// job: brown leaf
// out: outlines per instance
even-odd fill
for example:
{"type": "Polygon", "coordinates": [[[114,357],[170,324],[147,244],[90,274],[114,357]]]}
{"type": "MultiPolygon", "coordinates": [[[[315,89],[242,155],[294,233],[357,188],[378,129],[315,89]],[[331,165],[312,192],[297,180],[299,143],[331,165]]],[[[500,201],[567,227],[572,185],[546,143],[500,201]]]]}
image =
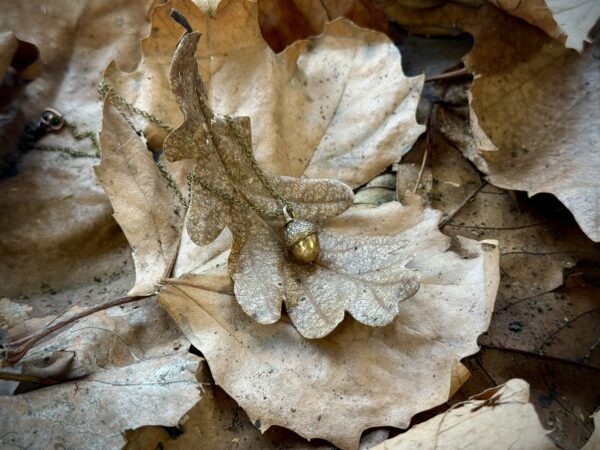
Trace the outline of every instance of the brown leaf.
{"type": "Polygon", "coordinates": [[[470,130],[460,138],[450,136],[479,169],[488,175],[489,181],[500,187],[526,191],[531,195],[543,192],[553,193],[572,212],[583,231],[594,241],[600,240],[598,200],[599,185],[595,174],[600,168],[600,154],[594,150],[599,144],[598,124],[600,120],[599,110],[595,105],[600,103],[600,61],[594,56],[599,43],[587,46],[582,55],[567,49],[535,28],[491,6],[473,9],[451,4],[424,13],[396,8],[390,3],[387,10],[398,22],[418,27],[434,24],[458,27],[472,34],[475,40],[474,48],[465,58],[465,65],[475,76],[469,95],[470,113],[470,130]]]}
{"type": "Polygon", "coordinates": [[[513,30],[520,23],[512,24],[511,40],[502,42],[498,51],[512,56],[503,60],[503,67],[491,66],[481,54],[466,58],[469,65],[477,75],[470,90],[472,114],[472,125],[476,134],[481,133],[489,138],[498,151],[482,153],[483,147],[479,146],[478,158],[473,161],[489,175],[491,182],[500,187],[527,191],[531,195],[541,192],[548,192],[557,196],[573,214],[584,232],[595,241],[600,241],[598,198],[600,185],[595,174],[600,168],[600,154],[594,150],[600,145],[599,123],[600,113],[596,106],[600,101],[600,61],[593,55],[595,46],[588,46],[580,56],[541,36],[536,36],[533,30],[523,30],[530,44],[526,46],[521,45],[525,36],[513,30]]]}
{"type": "Polygon", "coordinates": [[[452,369],[455,363],[466,355],[477,351],[476,338],[487,326],[495,294],[497,255],[494,244],[462,240],[455,242],[463,257],[448,250],[451,241],[437,231],[438,214],[430,210],[421,211],[419,206],[403,207],[395,202],[380,207],[347,212],[334,220],[329,227],[343,234],[403,235],[410,248],[419,249],[409,267],[421,271],[421,287],[411,300],[400,305],[401,312],[394,322],[386,327],[370,328],[353,321],[344,321],[333,333],[320,340],[305,340],[284,320],[265,328],[245,316],[230,294],[231,286],[226,273],[187,277],[165,288],[160,294],[159,302],[174,318],[189,339],[206,357],[216,381],[242,406],[256,426],[266,431],[271,425],[284,426],[307,438],[322,437],[343,448],[356,448],[361,432],[366,428],[385,425],[407,427],[412,415],[446,401],[449,394],[452,369]]]}
{"type": "MultiPolygon", "coordinates": [[[[262,38],[258,24],[256,3],[244,0],[223,1],[212,14],[205,14],[189,1],[175,0],[170,5],[156,8],[153,17],[153,33],[142,43],[144,56],[141,64],[134,73],[124,74],[111,65],[106,75],[115,90],[136,106],[161,118],[175,128],[182,120],[178,106],[170,93],[168,77],[172,54],[181,35],[181,27],[169,17],[170,8],[176,8],[188,19],[193,29],[202,33],[197,56],[201,77],[206,83],[208,103],[216,115],[249,116],[252,123],[252,147],[261,166],[272,173],[286,176],[336,179],[355,187],[368,182],[407,152],[424,128],[415,121],[415,111],[422,85],[422,77],[407,78],[403,75],[400,54],[391,41],[382,34],[358,28],[343,19],[327,24],[321,36],[297,43],[276,56],[262,38]]],[[[147,128],[149,142],[156,148],[161,147],[166,134],[147,128]]]]}
{"type": "Polygon", "coordinates": [[[589,361],[591,352],[597,340],[598,330],[596,324],[600,306],[597,288],[593,286],[595,273],[586,274],[586,267],[582,263],[593,266],[599,257],[598,245],[593,245],[585,235],[580,231],[567,211],[559,209],[561,204],[547,200],[535,202],[517,198],[502,190],[486,185],[444,228],[445,232],[473,238],[497,239],[500,243],[502,279],[499,290],[493,320],[486,336],[481,339],[481,343],[498,347],[534,353],[541,353],[567,360],[591,363],[594,367],[598,362],[589,361]],[[577,281],[576,277],[568,278],[568,273],[581,274],[587,282],[577,281]]]}
{"type": "Polygon", "coordinates": [[[502,449],[506,448],[548,450],[556,448],[547,436],[547,432],[542,426],[529,399],[529,386],[524,380],[513,379],[500,386],[489,389],[463,403],[456,405],[451,409],[423,423],[418,424],[406,432],[373,448],[373,450],[395,450],[423,448],[464,448],[470,446],[490,449],[495,448],[502,449]]]}
{"type": "Polygon", "coordinates": [[[0,440],[4,447],[25,447],[40,448],[46,446],[72,448],[105,449],[122,447],[124,440],[121,433],[128,429],[150,424],[175,426],[182,414],[190,408],[200,397],[199,385],[194,374],[200,359],[189,354],[168,356],[148,360],[133,365],[97,373],[84,379],[51,387],[12,397],[4,397],[0,406],[0,429],[5,430],[0,440]]]}
{"type": "Polygon", "coordinates": [[[153,160],[152,155],[119,111],[107,101],[104,110],[103,127],[100,139],[102,150],[101,164],[95,167],[96,176],[102,185],[112,204],[115,219],[120,223],[125,234],[132,247],[132,253],[136,270],[136,283],[127,295],[142,295],[154,292],[156,288],[156,282],[170,273],[178,248],[185,210],[179,203],[174,190],[170,187],[153,160]]]}
{"type": "Polygon", "coordinates": [[[524,378],[532,387],[532,399],[545,426],[554,430],[550,437],[563,448],[574,449],[581,447],[589,435],[589,425],[586,417],[596,408],[598,385],[596,370],[600,363],[597,343],[598,335],[598,289],[592,285],[597,278],[598,245],[593,245],[577,226],[572,217],[554,198],[547,196],[531,199],[486,185],[443,228],[446,233],[481,239],[498,239],[501,253],[500,264],[502,274],[494,313],[488,332],[478,340],[484,348],[483,355],[467,359],[465,363],[473,375],[461,389],[467,396],[515,377],[524,378]]]}

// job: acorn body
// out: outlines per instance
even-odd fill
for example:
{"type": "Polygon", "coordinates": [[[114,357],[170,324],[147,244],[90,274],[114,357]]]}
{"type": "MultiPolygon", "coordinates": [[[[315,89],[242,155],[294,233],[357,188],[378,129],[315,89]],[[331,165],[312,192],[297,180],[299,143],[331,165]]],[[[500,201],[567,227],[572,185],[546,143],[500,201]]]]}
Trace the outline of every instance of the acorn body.
{"type": "Polygon", "coordinates": [[[312,223],[307,221],[296,219],[291,219],[285,224],[284,235],[285,245],[296,261],[302,264],[306,264],[314,262],[318,259],[320,252],[320,246],[317,226],[312,223]]]}

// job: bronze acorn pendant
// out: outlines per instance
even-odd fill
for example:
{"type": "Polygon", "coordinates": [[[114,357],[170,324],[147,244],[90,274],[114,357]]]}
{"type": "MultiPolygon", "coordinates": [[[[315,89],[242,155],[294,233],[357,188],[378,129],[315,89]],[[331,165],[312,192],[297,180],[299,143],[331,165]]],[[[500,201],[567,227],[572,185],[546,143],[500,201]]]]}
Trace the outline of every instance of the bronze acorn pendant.
{"type": "Polygon", "coordinates": [[[314,263],[318,259],[320,252],[320,246],[318,233],[318,229],[313,223],[303,220],[296,219],[289,215],[284,207],[284,215],[286,220],[286,224],[284,230],[284,239],[286,247],[296,261],[302,264],[314,263]]]}

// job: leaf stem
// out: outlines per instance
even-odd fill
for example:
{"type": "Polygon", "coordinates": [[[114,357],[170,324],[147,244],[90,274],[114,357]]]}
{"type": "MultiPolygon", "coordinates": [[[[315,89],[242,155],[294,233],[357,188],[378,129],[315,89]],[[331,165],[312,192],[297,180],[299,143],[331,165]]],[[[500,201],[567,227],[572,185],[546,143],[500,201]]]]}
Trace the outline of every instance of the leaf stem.
{"type": "Polygon", "coordinates": [[[153,295],[155,293],[138,296],[128,296],[110,300],[80,312],[51,326],[45,328],[33,334],[13,342],[4,344],[3,349],[4,356],[0,366],[4,367],[14,365],[19,362],[36,343],[47,336],[71,323],[93,314],[99,311],[145,299],[153,295]]]}

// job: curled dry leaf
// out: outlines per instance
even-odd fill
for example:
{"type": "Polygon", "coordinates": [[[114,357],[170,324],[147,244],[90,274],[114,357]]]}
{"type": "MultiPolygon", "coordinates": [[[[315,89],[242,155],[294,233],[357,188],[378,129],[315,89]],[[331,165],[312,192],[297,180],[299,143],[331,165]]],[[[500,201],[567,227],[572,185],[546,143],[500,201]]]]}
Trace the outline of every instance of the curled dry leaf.
{"type": "Polygon", "coordinates": [[[600,103],[600,60],[597,56],[599,43],[587,46],[581,55],[564,47],[534,27],[490,5],[485,5],[476,9],[450,4],[431,10],[424,14],[382,2],[393,19],[410,27],[422,28],[433,24],[462,29],[472,34],[475,41],[473,49],[465,58],[465,65],[475,76],[469,95],[470,130],[446,128],[445,132],[495,185],[503,188],[527,191],[531,195],[542,192],[552,193],[572,212],[583,231],[594,241],[600,241],[600,185],[596,174],[600,169],[600,126],[600,110],[596,105],[600,103]]]}
{"type": "Polygon", "coordinates": [[[508,448],[519,449],[553,450],[556,448],[547,435],[547,431],[542,426],[533,406],[529,401],[529,386],[524,380],[513,379],[501,386],[489,389],[437,416],[423,423],[418,424],[406,432],[373,448],[373,450],[408,450],[423,448],[455,449],[468,447],[503,450],[508,448]]]}
{"type": "Polygon", "coordinates": [[[344,321],[333,333],[320,340],[306,340],[295,331],[290,323],[282,321],[268,327],[258,324],[243,313],[233,297],[229,278],[224,270],[186,277],[161,291],[159,302],[174,318],[189,339],[206,357],[216,382],[242,406],[256,426],[264,431],[272,425],[284,426],[307,438],[322,437],[343,448],[356,448],[362,431],[366,428],[385,425],[407,427],[412,416],[447,400],[451,384],[451,373],[458,360],[477,351],[476,339],[488,326],[498,281],[496,244],[460,239],[451,244],[459,254],[450,251],[451,240],[437,230],[439,214],[416,205],[403,207],[394,202],[374,208],[350,210],[334,219],[324,228],[347,235],[363,234],[397,236],[408,243],[408,250],[416,256],[409,266],[421,272],[421,288],[410,301],[401,303],[399,316],[389,326],[378,328],[366,327],[356,321],[344,321]]]}
{"type": "Polygon", "coordinates": [[[497,151],[486,151],[486,146],[478,145],[478,157],[472,160],[489,176],[490,181],[500,187],[527,191],[531,195],[541,192],[553,193],[571,211],[584,232],[595,241],[600,241],[600,184],[596,175],[600,169],[600,110],[597,106],[600,102],[600,59],[593,55],[599,51],[598,43],[588,46],[581,56],[540,34],[535,30],[516,21],[506,23],[509,39],[499,40],[496,36],[481,40],[481,45],[498,46],[497,51],[511,57],[503,58],[501,68],[480,51],[467,56],[466,64],[477,75],[470,90],[471,121],[474,136],[483,135],[490,139],[497,151]],[[528,46],[521,45],[526,38],[528,46]]]}
{"type": "Polygon", "coordinates": [[[3,431],[0,441],[3,448],[41,448],[45,447],[66,448],[108,449],[120,448],[124,443],[122,433],[126,430],[150,424],[176,426],[180,417],[200,399],[200,385],[196,378],[195,373],[200,358],[189,355],[174,355],[147,360],[135,365],[112,369],[94,374],[83,380],[74,381],[12,397],[4,397],[0,405],[0,427],[3,431]]]}
{"type": "Polygon", "coordinates": [[[102,185],[112,204],[115,218],[119,223],[132,247],[132,254],[136,270],[136,281],[128,296],[141,295],[155,292],[156,282],[170,273],[178,248],[183,219],[185,211],[178,201],[175,191],[171,188],[155,163],[151,153],[126,120],[113,105],[106,101],[104,110],[103,127],[100,139],[102,150],[101,164],[95,167],[96,176],[102,185]]]}
{"type": "Polygon", "coordinates": [[[190,32],[180,39],[172,64],[171,85],[185,118],[183,125],[169,135],[165,143],[165,154],[173,160],[194,158],[194,178],[187,224],[188,235],[199,245],[205,245],[215,240],[226,226],[232,231],[233,245],[229,261],[236,297],[245,312],[260,323],[273,323],[280,319],[283,302],[293,323],[303,336],[313,338],[325,336],[342,321],[346,310],[362,323],[373,326],[382,326],[390,323],[398,313],[398,303],[414,294],[418,288],[418,274],[404,267],[413,257],[405,249],[408,243],[394,238],[338,235],[330,232],[319,232],[321,255],[313,265],[298,264],[287,254],[283,240],[284,223],[281,219],[269,221],[253,210],[241,207],[214,192],[221,192],[255,206],[275,217],[280,216],[283,205],[267,188],[263,179],[291,204],[298,218],[319,223],[338,215],[352,204],[352,192],[345,184],[332,180],[302,179],[264,174],[253,167],[251,158],[240,147],[251,142],[249,120],[222,119],[215,116],[206,102],[206,92],[198,71],[194,55],[200,35],[190,32]]]}

